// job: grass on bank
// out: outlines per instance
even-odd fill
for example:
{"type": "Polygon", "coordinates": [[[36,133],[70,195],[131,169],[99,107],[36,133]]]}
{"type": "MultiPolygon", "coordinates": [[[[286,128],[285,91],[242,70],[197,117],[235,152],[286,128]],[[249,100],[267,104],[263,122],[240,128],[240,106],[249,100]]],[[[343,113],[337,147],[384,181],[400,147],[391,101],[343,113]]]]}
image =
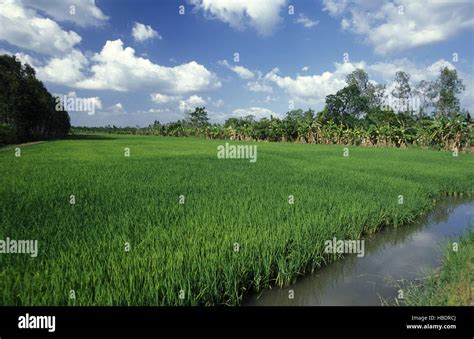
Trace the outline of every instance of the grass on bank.
{"type": "Polygon", "coordinates": [[[458,251],[453,251],[452,243],[445,249],[442,266],[435,273],[418,285],[411,285],[405,294],[404,305],[413,306],[472,306],[474,302],[474,231],[472,228],[469,233],[458,240],[458,251]]]}

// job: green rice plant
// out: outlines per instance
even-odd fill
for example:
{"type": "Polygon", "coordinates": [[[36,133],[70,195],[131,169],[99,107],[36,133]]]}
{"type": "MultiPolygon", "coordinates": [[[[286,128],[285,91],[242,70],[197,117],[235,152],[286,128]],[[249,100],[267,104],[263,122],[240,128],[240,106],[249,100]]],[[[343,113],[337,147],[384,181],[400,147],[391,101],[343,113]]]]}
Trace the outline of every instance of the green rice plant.
{"type": "Polygon", "coordinates": [[[324,253],[324,241],[331,239],[360,239],[384,227],[400,227],[434,208],[433,201],[448,192],[472,194],[474,179],[474,156],[461,153],[455,158],[450,152],[415,149],[349,147],[349,157],[344,157],[342,146],[276,143],[257,143],[258,159],[254,164],[245,159],[218,159],[216,149],[223,142],[216,140],[147,136],[112,135],[99,138],[95,136],[54,141],[22,147],[19,158],[11,147],[0,151],[0,239],[38,239],[38,256],[34,258],[24,254],[0,254],[0,305],[240,305],[244,295],[256,292],[273,285],[286,285],[339,257],[324,253]],[[124,148],[130,148],[130,157],[124,156],[124,148]],[[75,204],[70,203],[71,194],[75,196],[75,204]],[[291,195],[295,203],[288,203],[291,195]]]}

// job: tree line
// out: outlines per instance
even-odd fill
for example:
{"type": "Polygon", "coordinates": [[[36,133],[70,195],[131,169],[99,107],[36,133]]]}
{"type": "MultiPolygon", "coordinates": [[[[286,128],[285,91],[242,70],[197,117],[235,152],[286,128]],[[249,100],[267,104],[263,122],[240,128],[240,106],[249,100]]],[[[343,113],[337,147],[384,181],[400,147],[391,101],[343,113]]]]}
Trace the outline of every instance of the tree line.
{"type": "Polygon", "coordinates": [[[36,78],[35,70],[29,64],[23,64],[14,57],[16,56],[2,55],[0,58],[0,144],[8,144],[20,142],[44,139],[65,137],[70,132],[70,119],[68,113],[63,110],[56,110],[56,98],[49,93],[41,81],[36,78]]]}
{"type": "Polygon", "coordinates": [[[146,127],[128,127],[120,128],[115,126],[97,127],[74,127],[74,133],[111,133],[174,136],[178,137],[197,136],[213,139],[222,139],[256,141],[295,142],[299,143],[405,147],[411,145],[441,149],[461,149],[473,146],[473,123],[469,112],[460,109],[459,94],[466,88],[455,70],[443,67],[435,81],[421,81],[412,88],[410,84],[410,74],[400,71],[395,74],[394,83],[389,91],[386,84],[374,84],[363,69],[357,69],[347,76],[345,87],[333,94],[328,95],[325,100],[325,107],[319,112],[309,109],[305,111],[299,109],[288,111],[283,119],[272,116],[258,120],[252,115],[237,118],[233,117],[226,120],[224,124],[211,124],[205,107],[198,107],[193,111],[187,113],[186,119],[164,124],[157,121],[146,127]]]}
{"type": "MultiPolygon", "coordinates": [[[[409,74],[401,71],[396,72],[393,85],[379,84],[369,80],[367,73],[361,69],[357,69],[347,76],[345,87],[325,98],[325,106],[321,111],[294,109],[287,112],[284,118],[272,117],[257,120],[254,116],[231,117],[222,124],[211,124],[205,107],[196,107],[194,111],[189,111],[184,119],[162,125],[158,120],[146,127],[73,127],[73,133],[113,133],[155,135],[184,137],[195,136],[219,139],[354,145],[405,147],[409,145],[442,149],[461,149],[473,146],[473,122],[469,113],[460,107],[459,96],[465,87],[456,70],[443,67],[434,81],[421,81],[412,87],[409,74]]],[[[23,64],[13,56],[3,55],[0,59],[0,144],[4,144],[67,136],[71,128],[69,114],[57,107],[57,100],[36,77],[34,69],[27,64],[23,64]]]]}

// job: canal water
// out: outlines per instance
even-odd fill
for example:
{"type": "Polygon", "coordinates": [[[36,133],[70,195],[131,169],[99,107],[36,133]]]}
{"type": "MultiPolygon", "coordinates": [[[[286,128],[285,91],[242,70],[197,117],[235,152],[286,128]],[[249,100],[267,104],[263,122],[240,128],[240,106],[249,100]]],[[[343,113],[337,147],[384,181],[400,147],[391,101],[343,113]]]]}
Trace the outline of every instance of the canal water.
{"type": "Polygon", "coordinates": [[[414,223],[397,228],[387,227],[373,235],[365,240],[365,256],[360,258],[355,255],[348,255],[344,258],[327,266],[317,270],[307,277],[299,278],[295,284],[282,289],[277,287],[265,290],[257,295],[250,295],[244,301],[243,306],[313,306],[318,305],[325,306],[329,305],[340,306],[356,305],[377,306],[387,302],[392,304],[397,297],[399,288],[408,282],[420,282],[441,265],[443,250],[471,227],[474,227],[474,202],[459,198],[446,198],[436,205],[435,210],[428,215],[419,219],[414,223]]]}

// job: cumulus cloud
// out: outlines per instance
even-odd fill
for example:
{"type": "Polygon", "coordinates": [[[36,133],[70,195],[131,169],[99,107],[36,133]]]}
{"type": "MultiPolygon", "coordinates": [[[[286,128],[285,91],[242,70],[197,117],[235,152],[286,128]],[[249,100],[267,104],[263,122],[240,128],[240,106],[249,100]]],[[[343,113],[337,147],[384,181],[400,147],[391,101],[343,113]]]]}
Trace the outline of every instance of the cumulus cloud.
{"type": "Polygon", "coordinates": [[[50,59],[45,66],[35,66],[39,78],[44,81],[59,84],[68,85],[72,85],[84,79],[83,69],[88,65],[88,60],[83,54],[83,53],[77,50],[73,50],[71,53],[63,57],[55,57],[50,59]]]}
{"type": "Polygon", "coordinates": [[[306,28],[311,28],[318,25],[319,24],[319,20],[314,21],[305,16],[304,14],[300,13],[298,17],[295,21],[297,23],[302,25],[306,28]]]}
{"type": "Polygon", "coordinates": [[[4,49],[0,50],[0,55],[6,54],[15,56],[17,60],[23,64],[27,64],[35,69],[38,79],[45,82],[65,85],[73,87],[76,82],[82,80],[84,77],[83,71],[88,64],[87,58],[79,50],[74,50],[68,55],[61,57],[52,57],[45,63],[35,58],[28,54],[21,52],[13,53],[4,49]]]}
{"type": "Polygon", "coordinates": [[[201,11],[210,18],[218,19],[236,29],[241,30],[248,26],[255,28],[260,35],[267,36],[271,34],[275,28],[282,20],[279,14],[281,10],[287,2],[286,0],[235,0],[231,1],[213,0],[193,0],[189,1],[194,5],[196,11],[201,11]]]}
{"type": "Polygon", "coordinates": [[[273,89],[269,82],[263,75],[261,71],[256,71],[256,74],[257,78],[255,81],[251,81],[247,82],[247,86],[248,90],[252,92],[271,93],[273,92],[273,89]]]}
{"type": "Polygon", "coordinates": [[[122,104],[121,103],[117,103],[107,108],[108,111],[115,113],[125,113],[125,110],[122,104]]]}
{"type": "Polygon", "coordinates": [[[182,100],[179,101],[179,110],[183,112],[193,110],[197,107],[200,107],[205,105],[206,104],[206,100],[201,97],[196,95],[191,95],[188,99],[182,100]]]}
{"type": "Polygon", "coordinates": [[[227,60],[222,60],[217,63],[226,67],[238,75],[240,78],[245,79],[250,79],[254,77],[255,75],[253,72],[246,68],[242,66],[237,65],[233,66],[230,65],[227,60]]]}
{"type": "Polygon", "coordinates": [[[105,23],[109,19],[95,3],[95,0],[23,0],[23,3],[27,6],[42,12],[60,22],[67,21],[82,27],[93,26],[99,26],[105,23]]]}
{"type": "Polygon", "coordinates": [[[65,31],[53,20],[39,16],[34,10],[25,8],[19,0],[0,0],[0,39],[18,47],[49,55],[63,55],[71,52],[74,46],[81,42],[81,38],[75,31],[65,31]]]}
{"type": "Polygon", "coordinates": [[[347,5],[347,0],[324,0],[323,5],[323,10],[327,11],[332,15],[338,15],[340,14],[346,9],[347,5]]]}
{"type": "Polygon", "coordinates": [[[214,74],[201,65],[194,61],[176,66],[172,67],[167,67],[155,64],[148,59],[136,56],[133,48],[128,47],[124,48],[122,41],[120,39],[113,41],[107,41],[100,53],[96,53],[92,58],[94,64],[91,69],[93,76],[77,83],[77,87],[88,89],[106,89],[120,91],[150,87],[159,90],[168,94],[181,94],[203,90],[208,90],[218,88],[222,85],[214,74]]]}
{"type": "Polygon", "coordinates": [[[249,82],[247,83],[247,87],[250,91],[255,92],[271,93],[273,92],[273,88],[269,85],[259,80],[260,81],[249,82]]]}
{"type": "Polygon", "coordinates": [[[474,28],[474,18],[471,14],[474,10],[474,3],[467,1],[428,1],[400,0],[396,2],[378,2],[361,0],[353,1],[349,4],[345,1],[324,0],[324,9],[334,16],[341,19],[341,27],[364,37],[365,42],[373,46],[376,53],[381,54],[386,54],[444,41],[454,36],[462,31],[474,28]]]}
{"type": "Polygon", "coordinates": [[[145,25],[141,23],[135,22],[134,26],[132,30],[132,35],[135,40],[135,41],[142,42],[150,39],[157,38],[161,40],[162,39],[161,35],[150,26],[149,25],[145,25]]]}
{"type": "Polygon", "coordinates": [[[159,93],[151,93],[150,96],[152,101],[159,104],[167,103],[177,101],[181,98],[178,96],[172,96],[159,93]]]}
{"type": "Polygon", "coordinates": [[[285,92],[290,98],[290,99],[301,103],[305,103],[319,105],[321,106],[327,95],[334,93],[345,86],[345,76],[358,68],[363,68],[365,63],[335,63],[335,70],[332,72],[327,71],[320,74],[303,76],[299,75],[294,78],[287,76],[281,76],[278,68],[275,68],[265,75],[265,79],[270,82],[272,82],[285,91],[285,92]]]}

